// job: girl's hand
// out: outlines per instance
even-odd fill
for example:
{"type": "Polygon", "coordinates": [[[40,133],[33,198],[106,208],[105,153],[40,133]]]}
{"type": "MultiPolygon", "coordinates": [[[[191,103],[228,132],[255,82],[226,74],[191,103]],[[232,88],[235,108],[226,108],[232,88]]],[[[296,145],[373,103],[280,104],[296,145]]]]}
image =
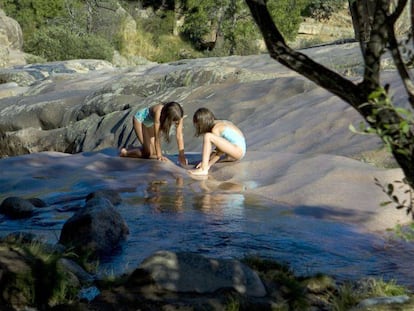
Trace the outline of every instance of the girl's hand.
{"type": "Polygon", "coordinates": [[[179,164],[182,166],[188,165],[188,161],[185,157],[184,155],[179,155],[178,160],[179,164]]]}

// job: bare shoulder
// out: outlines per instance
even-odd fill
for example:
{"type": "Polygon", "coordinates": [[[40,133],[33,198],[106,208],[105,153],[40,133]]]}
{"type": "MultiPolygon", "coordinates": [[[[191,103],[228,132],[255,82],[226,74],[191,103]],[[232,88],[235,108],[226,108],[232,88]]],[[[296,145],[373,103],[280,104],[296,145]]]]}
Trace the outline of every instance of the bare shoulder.
{"type": "Polygon", "coordinates": [[[155,113],[161,113],[161,111],[164,105],[161,103],[157,104],[156,104],[151,107],[152,111],[155,113]]]}
{"type": "Polygon", "coordinates": [[[162,109],[164,105],[161,102],[160,104],[156,104],[151,107],[152,113],[155,119],[158,120],[161,114],[162,109]]]}
{"type": "Polygon", "coordinates": [[[227,126],[227,122],[229,121],[223,120],[216,120],[212,129],[211,132],[217,135],[221,135],[220,134],[227,126]]]}
{"type": "Polygon", "coordinates": [[[217,123],[218,126],[224,129],[224,128],[228,127],[236,129],[238,129],[238,127],[232,122],[228,120],[218,120],[217,123]]]}
{"type": "Polygon", "coordinates": [[[240,128],[237,126],[232,122],[228,120],[220,120],[220,123],[218,125],[220,126],[219,131],[220,133],[226,129],[226,128],[230,128],[237,132],[241,135],[244,136],[244,135],[240,128]]]}

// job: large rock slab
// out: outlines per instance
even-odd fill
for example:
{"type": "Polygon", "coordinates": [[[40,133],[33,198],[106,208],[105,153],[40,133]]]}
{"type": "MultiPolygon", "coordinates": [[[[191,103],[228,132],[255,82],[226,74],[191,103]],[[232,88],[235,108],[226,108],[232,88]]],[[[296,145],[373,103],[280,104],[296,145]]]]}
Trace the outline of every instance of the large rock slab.
{"type": "MultiPolygon", "coordinates": [[[[258,149],[299,152],[321,152],[347,155],[379,147],[379,139],[356,136],[348,131],[349,124],[359,122],[361,117],[339,99],[277,63],[267,55],[254,55],[246,57],[233,57],[184,60],[166,64],[150,64],[122,69],[112,67],[104,62],[80,60],[34,65],[0,71],[0,75],[8,82],[28,89],[14,96],[0,99],[0,157],[12,156],[43,151],[57,151],[71,153],[99,150],[110,147],[119,148],[137,144],[131,120],[137,109],[162,101],[174,100],[180,102],[189,118],[184,130],[187,150],[199,148],[200,143],[193,138],[193,129],[190,119],[195,110],[202,106],[210,107],[218,117],[232,120],[245,131],[249,150],[258,149]],[[268,132],[275,133],[272,137],[261,133],[264,126],[268,132]],[[263,114],[263,119],[259,127],[256,120],[263,114]],[[299,139],[303,134],[306,139],[299,139]]],[[[356,64],[357,45],[341,45],[340,67],[347,63],[356,64]]],[[[323,63],[331,63],[332,59],[326,56],[335,52],[333,47],[305,51],[323,63]]],[[[166,152],[176,152],[176,145],[164,145],[166,152]]]]}
{"type": "MultiPolygon", "coordinates": [[[[78,167],[84,167],[86,160],[100,162],[100,157],[84,158],[82,153],[112,149],[116,157],[119,147],[138,145],[131,120],[137,109],[161,101],[175,100],[181,103],[187,116],[184,121],[185,151],[195,153],[201,152],[201,141],[195,137],[191,116],[200,107],[209,107],[218,118],[233,120],[245,134],[248,149],[245,158],[239,163],[216,165],[211,169],[211,177],[206,182],[211,189],[224,182],[236,184],[248,192],[293,205],[299,213],[315,214],[326,219],[343,220],[376,230],[393,227],[397,222],[406,223],[410,217],[392,208],[379,208],[380,203],[388,199],[374,181],[375,177],[386,183],[402,178],[401,170],[377,168],[357,160],[370,161],[362,155],[382,147],[382,143],[377,136],[357,135],[349,130],[350,123],[356,125],[363,120],[354,109],[335,96],[279,64],[267,55],[254,55],[244,57],[236,56],[230,57],[183,60],[167,64],[151,64],[121,69],[90,61],[61,62],[23,67],[17,70],[35,79],[26,91],[17,96],[0,99],[0,158],[30,153],[37,153],[33,160],[46,158],[46,162],[60,163],[61,153],[80,153],[70,159],[78,167]],[[59,151],[59,157],[38,154],[44,151],[59,151]]],[[[358,44],[345,44],[338,46],[326,46],[303,51],[324,65],[356,72],[362,62],[358,44]]],[[[388,69],[381,75],[395,92],[392,97],[399,106],[406,103],[398,73],[388,69]]],[[[7,180],[17,178],[10,166],[11,159],[3,163],[9,168],[3,173],[5,195],[14,196],[23,190],[14,191],[7,180]]],[[[177,152],[175,143],[162,145],[165,154],[171,155],[177,152]]],[[[31,171],[35,179],[35,168],[22,158],[14,161],[27,163],[24,177],[31,171]]],[[[31,184],[36,188],[48,180],[36,180],[31,184]]],[[[119,165],[119,159],[112,158],[104,161],[119,165]]],[[[74,170],[66,170],[66,176],[72,174],[74,170]]],[[[118,175],[112,182],[120,184],[118,175]]],[[[96,174],[104,172],[101,165],[98,170],[96,174]]],[[[122,163],[134,164],[123,158],[122,163]]],[[[77,175],[75,179],[90,178],[77,175]]]]}

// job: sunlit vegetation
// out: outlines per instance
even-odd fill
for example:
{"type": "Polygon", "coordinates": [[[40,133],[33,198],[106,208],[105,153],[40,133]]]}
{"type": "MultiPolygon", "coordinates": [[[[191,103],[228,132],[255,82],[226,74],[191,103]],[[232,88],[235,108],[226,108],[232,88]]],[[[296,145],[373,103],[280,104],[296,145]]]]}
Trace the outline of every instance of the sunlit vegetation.
{"type": "MultiPolygon", "coordinates": [[[[115,50],[125,57],[143,57],[154,62],[168,62],[185,58],[194,58],[210,56],[246,55],[260,53],[260,47],[258,43],[261,38],[244,0],[206,1],[146,1],[140,0],[134,1],[100,0],[96,1],[66,0],[51,1],[45,0],[5,0],[0,3],[0,7],[11,17],[18,21],[21,26],[24,37],[24,51],[42,58],[47,61],[87,58],[111,60],[115,50]]],[[[280,29],[289,41],[296,37],[303,16],[315,16],[327,18],[342,7],[346,0],[334,0],[322,2],[317,0],[282,1],[270,0],[268,4],[274,18],[280,22],[280,29]]],[[[40,60],[32,57],[31,60],[40,60]]]]}

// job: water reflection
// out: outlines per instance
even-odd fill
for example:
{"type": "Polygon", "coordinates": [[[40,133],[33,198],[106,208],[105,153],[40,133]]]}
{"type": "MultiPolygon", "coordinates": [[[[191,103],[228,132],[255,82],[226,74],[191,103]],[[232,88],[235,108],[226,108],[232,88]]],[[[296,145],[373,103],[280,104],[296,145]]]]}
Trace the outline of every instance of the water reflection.
{"type": "Polygon", "coordinates": [[[244,198],[243,194],[214,193],[204,193],[202,194],[194,195],[192,199],[192,205],[194,209],[202,212],[217,215],[237,217],[243,217],[244,198]]]}
{"type": "Polygon", "coordinates": [[[241,192],[244,189],[242,185],[228,182],[221,183],[213,186],[204,180],[199,181],[198,188],[202,190],[190,195],[185,188],[189,188],[184,183],[184,177],[175,175],[173,184],[166,179],[158,179],[149,181],[145,190],[145,203],[150,206],[153,211],[162,212],[181,212],[185,209],[185,205],[190,206],[188,202],[192,202],[192,207],[196,210],[206,213],[218,215],[229,215],[242,217],[245,197],[241,192]],[[185,202],[185,196],[187,196],[187,202],[185,202]]]}
{"type": "Polygon", "coordinates": [[[245,189],[244,185],[231,182],[218,182],[210,178],[208,179],[201,179],[198,183],[198,188],[201,190],[192,195],[192,205],[194,209],[207,213],[220,214],[231,214],[234,216],[238,215],[241,217],[243,214],[243,209],[245,198],[243,192],[245,189]]]}
{"type": "Polygon", "coordinates": [[[171,187],[166,180],[157,180],[151,181],[146,189],[146,193],[145,202],[151,206],[154,211],[163,212],[178,212],[183,210],[184,200],[183,188],[184,182],[182,177],[178,176],[175,180],[175,190],[173,193],[169,188],[171,187]]]}
{"type": "MultiPolygon", "coordinates": [[[[363,234],[355,227],[319,218],[317,213],[310,213],[306,206],[295,209],[257,196],[247,195],[242,185],[230,182],[222,182],[211,179],[196,181],[180,175],[164,174],[153,174],[153,179],[148,181],[149,175],[147,171],[133,187],[130,183],[128,192],[122,192],[123,203],[117,208],[126,221],[130,229],[130,234],[121,252],[100,261],[100,270],[116,274],[124,273],[126,269],[133,269],[145,258],[159,249],[196,252],[210,257],[229,258],[241,258],[247,255],[256,255],[288,263],[296,273],[305,275],[320,272],[330,274],[339,279],[358,279],[365,276],[383,277],[385,279],[394,279],[401,283],[414,287],[414,273],[409,264],[414,253],[413,245],[386,240],[377,235],[363,234]]],[[[14,221],[0,217],[0,233],[3,235],[13,231],[24,231],[46,236],[50,242],[56,242],[64,222],[73,213],[63,208],[69,203],[63,198],[74,197],[72,193],[61,193],[54,206],[31,219],[14,221]]]]}
{"type": "MultiPolygon", "coordinates": [[[[134,216],[127,216],[132,229],[127,248],[120,258],[112,260],[109,264],[111,271],[117,270],[117,264],[128,262],[132,268],[152,252],[161,249],[197,252],[208,256],[224,258],[240,258],[247,255],[256,255],[288,263],[297,274],[304,275],[320,272],[330,274],[340,280],[357,279],[366,276],[373,276],[396,280],[407,285],[413,285],[414,275],[401,255],[401,249],[408,256],[412,256],[414,252],[413,247],[406,245],[402,248],[394,243],[387,244],[387,247],[378,247],[385,242],[380,236],[360,233],[357,228],[345,224],[319,219],[303,213],[296,213],[294,208],[258,197],[244,194],[243,186],[227,182],[223,183],[212,180],[191,181],[174,177],[168,181],[162,180],[151,181],[147,184],[144,207],[135,201],[134,216]],[[157,213],[147,213],[148,209],[157,213]]],[[[103,263],[103,267],[108,267],[108,263],[103,263]]]]}

